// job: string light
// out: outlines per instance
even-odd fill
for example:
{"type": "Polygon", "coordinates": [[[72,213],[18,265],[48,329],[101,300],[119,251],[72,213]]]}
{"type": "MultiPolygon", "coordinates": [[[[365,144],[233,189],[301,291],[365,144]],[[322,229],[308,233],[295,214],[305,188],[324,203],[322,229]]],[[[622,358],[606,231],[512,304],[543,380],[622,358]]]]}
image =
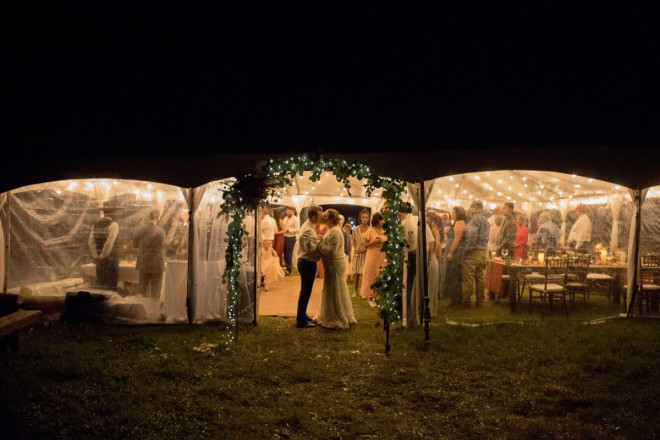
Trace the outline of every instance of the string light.
{"type": "MultiPolygon", "coordinates": [[[[248,234],[242,223],[248,210],[255,209],[271,197],[280,194],[273,187],[291,187],[296,175],[303,176],[313,182],[319,182],[322,174],[328,178],[330,171],[334,172],[337,182],[342,183],[341,198],[347,192],[349,197],[347,203],[354,204],[355,200],[351,195],[352,186],[349,179],[357,179],[364,182],[366,196],[384,196],[390,207],[384,216],[385,222],[384,228],[388,237],[383,247],[386,254],[387,265],[375,279],[373,287],[379,294],[378,308],[380,317],[393,324],[401,319],[398,309],[397,297],[403,290],[402,278],[403,264],[403,243],[401,237],[401,225],[397,213],[413,211],[410,203],[402,201],[406,186],[405,182],[373,175],[369,167],[354,162],[350,164],[343,160],[326,159],[321,157],[314,162],[306,155],[284,159],[270,159],[262,171],[263,178],[247,175],[231,181],[225,181],[222,196],[224,202],[218,215],[226,215],[230,220],[227,231],[225,260],[226,264],[222,278],[222,282],[227,285],[228,318],[236,325],[237,314],[236,309],[242,288],[240,284],[239,270],[241,266],[243,239],[248,234]],[[382,188],[383,192],[375,192],[375,188],[382,188]],[[268,180],[268,186],[263,185],[268,180]]],[[[304,195],[293,196],[294,203],[299,204],[305,199],[304,195]]],[[[364,197],[359,199],[365,204],[369,201],[364,197]]],[[[229,339],[234,340],[233,334],[229,339]]]]}

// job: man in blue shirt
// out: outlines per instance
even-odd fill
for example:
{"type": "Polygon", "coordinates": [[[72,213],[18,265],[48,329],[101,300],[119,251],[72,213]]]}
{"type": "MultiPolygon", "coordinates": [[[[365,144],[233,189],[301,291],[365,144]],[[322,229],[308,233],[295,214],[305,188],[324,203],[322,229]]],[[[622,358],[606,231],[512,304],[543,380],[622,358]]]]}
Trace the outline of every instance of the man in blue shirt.
{"type": "Polygon", "coordinates": [[[490,225],[483,214],[483,204],[480,202],[473,202],[469,208],[470,220],[465,229],[465,251],[462,272],[462,285],[463,307],[471,307],[471,297],[475,293],[476,303],[476,307],[481,307],[483,303],[485,286],[484,281],[484,273],[486,268],[487,248],[490,229],[490,225]]]}

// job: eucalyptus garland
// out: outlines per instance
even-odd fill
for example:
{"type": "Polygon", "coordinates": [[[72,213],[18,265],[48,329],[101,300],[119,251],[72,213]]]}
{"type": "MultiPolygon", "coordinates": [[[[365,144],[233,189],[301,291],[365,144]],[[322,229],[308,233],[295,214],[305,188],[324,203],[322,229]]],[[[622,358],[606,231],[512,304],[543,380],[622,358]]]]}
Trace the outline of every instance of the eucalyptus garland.
{"type": "Polygon", "coordinates": [[[236,309],[242,289],[239,274],[242,256],[243,240],[248,234],[243,225],[246,212],[265,205],[269,197],[281,197],[280,190],[293,185],[295,176],[309,171],[311,181],[318,182],[323,172],[332,172],[338,181],[343,183],[349,195],[351,187],[350,178],[364,180],[367,198],[378,188],[384,189],[382,196],[390,209],[384,212],[384,230],[388,238],[381,250],[385,252],[387,264],[371,286],[379,297],[378,303],[379,315],[387,325],[401,320],[401,293],[403,289],[404,241],[401,232],[401,224],[397,213],[412,211],[410,203],[402,201],[402,197],[405,191],[405,182],[375,175],[369,167],[354,161],[350,164],[346,160],[319,158],[315,160],[306,155],[296,157],[269,159],[258,174],[247,174],[239,177],[234,181],[224,181],[223,204],[218,216],[225,215],[231,219],[228,228],[226,241],[227,245],[225,257],[226,265],[221,281],[227,285],[228,307],[229,318],[231,322],[237,323],[236,309]]]}

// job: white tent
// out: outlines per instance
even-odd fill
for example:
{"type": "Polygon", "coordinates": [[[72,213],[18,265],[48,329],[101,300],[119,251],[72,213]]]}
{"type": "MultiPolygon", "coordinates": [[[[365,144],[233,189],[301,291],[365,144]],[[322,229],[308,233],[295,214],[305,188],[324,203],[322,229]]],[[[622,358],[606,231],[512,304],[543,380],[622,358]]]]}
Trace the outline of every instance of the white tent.
{"type": "Polygon", "coordinates": [[[65,313],[69,293],[87,291],[101,298],[107,306],[103,312],[96,310],[99,318],[124,320],[128,322],[186,322],[187,246],[188,242],[185,215],[188,211],[188,190],[173,186],[151,182],[111,179],[81,179],[42,183],[15,189],[3,195],[2,220],[6,234],[8,252],[4,253],[4,281],[8,292],[19,294],[25,306],[49,309],[65,313]],[[152,300],[135,295],[139,276],[135,268],[136,255],[132,245],[132,232],[145,222],[149,212],[156,209],[160,212],[160,226],[166,231],[166,266],[161,297],[152,300]],[[113,248],[119,261],[118,287],[114,292],[95,286],[96,272],[88,242],[92,226],[101,216],[111,218],[120,228],[113,248]]]}
{"type": "MultiPolygon", "coordinates": [[[[221,280],[225,265],[224,253],[227,219],[217,216],[222,202],[222,181],[216,181],[191,189],[145,181],[96,178],[58,181],[27,186],[3,193],[0,202],[1,224],[9,253],[2,253],[5,290],[25,296],[63,297],[67,292],[90,288],[90,260],[87,249],[87,239],[91,225],[101,214],[121,217],[122,231],[128,232],[143,220],[148,209],[158,208],[163,214],[161,223],[171,238],[183,228],[192,232],[184,243],[178,240],[179,251],[170,252],[164,290],[176,291],[176,302],[164,301],[147,316],[131,310],[126,315],[141,318],[136,321],[195,322],[227,319],[226,289],[221,280]],[[182,212],[190,212],[190,222],[182,220],[182,212]],[[193,253],[186,252],[189,245],[193,253]]],[[[578,203],[590,207],[600,243],[612,253],[617,253],[633,263],[635,228],[635,197],[639,193],[622,186],[589,177],[544,171],[506,170],[468,173],[436,178],[424,182],[426,210],[446,210],[455,205],[468,206],[472,200],[482,200],[488,210],[508,200],[532,222],[539,211],[550,210],[555,211],[565,237],[573,220],[571,212],[578,203]]],[[[383,202],[380,189],[368,196],[361,181],[351,179],[351,196],[330,172],[325,172],[319,182],[311,182],[307,173],[294,179],[294,185],[281,191],[269,203],[293,206],[299,211],[310,205],[344,204],[368,207],[372,212],[379,211],[383,202]]],[[[245,243],[243,277],[246,288],[239,307],[239,318],[248,321],[256,320],[255,299],[259,289],[255,282],[257,225],[252,214],[246,218],[246,227],[252,234],[245,243]]],[[[655,221],[660,188],[654,187],[644,191],[640,239],[642,252],[655,251],[660,245],[660,233],[655,221]]],[[[120,287],[130,292],[136,279],[135,271],[120,287]]],[[[420,201],[412,185],[408,196],[418,209],[420,201]]],[[[122,248],[124,262],[131,263],[130,245],[122,248]]],[[[423,277],[422,265],[418,264],[418,281],[423,277]]],[[[137,306],[119,306],[133,309],[137,306]]]]}
{"type": "MultiPolygon", "coordinates": [[[[573,212],[578,204],[587,206],[589,216],[593,224],[592,245],[599,245],[616,258],[630,263],[628,282],[630,299],[632,284],[631,274],[634,260],[635,213],[637,209],[633,201],[638,192],[614,183],[583,176],[546,171],[520,170],[499,170],[460,174],[427,180],[424,184],[428,196],[426,210],[447,211],[454,206],[468,207],[472,201],[481,200],[487,213],[505,202],[514,203],[516,212],[524,213],[530,225],[530,246],[535,245],[536,218],[541,211],[552,211],[561,232],[561,245],[566,244],[566,238],[575,219],[573,212]]],[[[650,209],[641,216],[647,222],[654,223],[655,214],[650,209]]],[[[646,235],[653,242],[657,242],[657,236],[650,233],[646,235]]]]}

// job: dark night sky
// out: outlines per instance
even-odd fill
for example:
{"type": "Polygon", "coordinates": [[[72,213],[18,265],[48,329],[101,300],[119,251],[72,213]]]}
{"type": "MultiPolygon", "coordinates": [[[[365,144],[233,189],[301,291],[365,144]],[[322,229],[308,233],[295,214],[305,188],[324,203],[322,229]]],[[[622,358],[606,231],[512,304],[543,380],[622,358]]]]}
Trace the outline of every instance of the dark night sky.
{"type": "Polygon", "coordinates": [[[8,93],[8,143],[18,154],[40,159],[113,155],[164,155],[184,153],[321,151],[325,152],[426,150],[564,146],[656,147],[658,141],[657,40],[643,10],[603,17],[592,14],[555,14],[533,11],[524,19],[501,12],[457,20],[451,11],[313,11],[254,11],[169,9],[162,5],[125,10],[113,5],[27,8],[20,2],[5,5],[8,81],[2,82],[8,93]]]}

